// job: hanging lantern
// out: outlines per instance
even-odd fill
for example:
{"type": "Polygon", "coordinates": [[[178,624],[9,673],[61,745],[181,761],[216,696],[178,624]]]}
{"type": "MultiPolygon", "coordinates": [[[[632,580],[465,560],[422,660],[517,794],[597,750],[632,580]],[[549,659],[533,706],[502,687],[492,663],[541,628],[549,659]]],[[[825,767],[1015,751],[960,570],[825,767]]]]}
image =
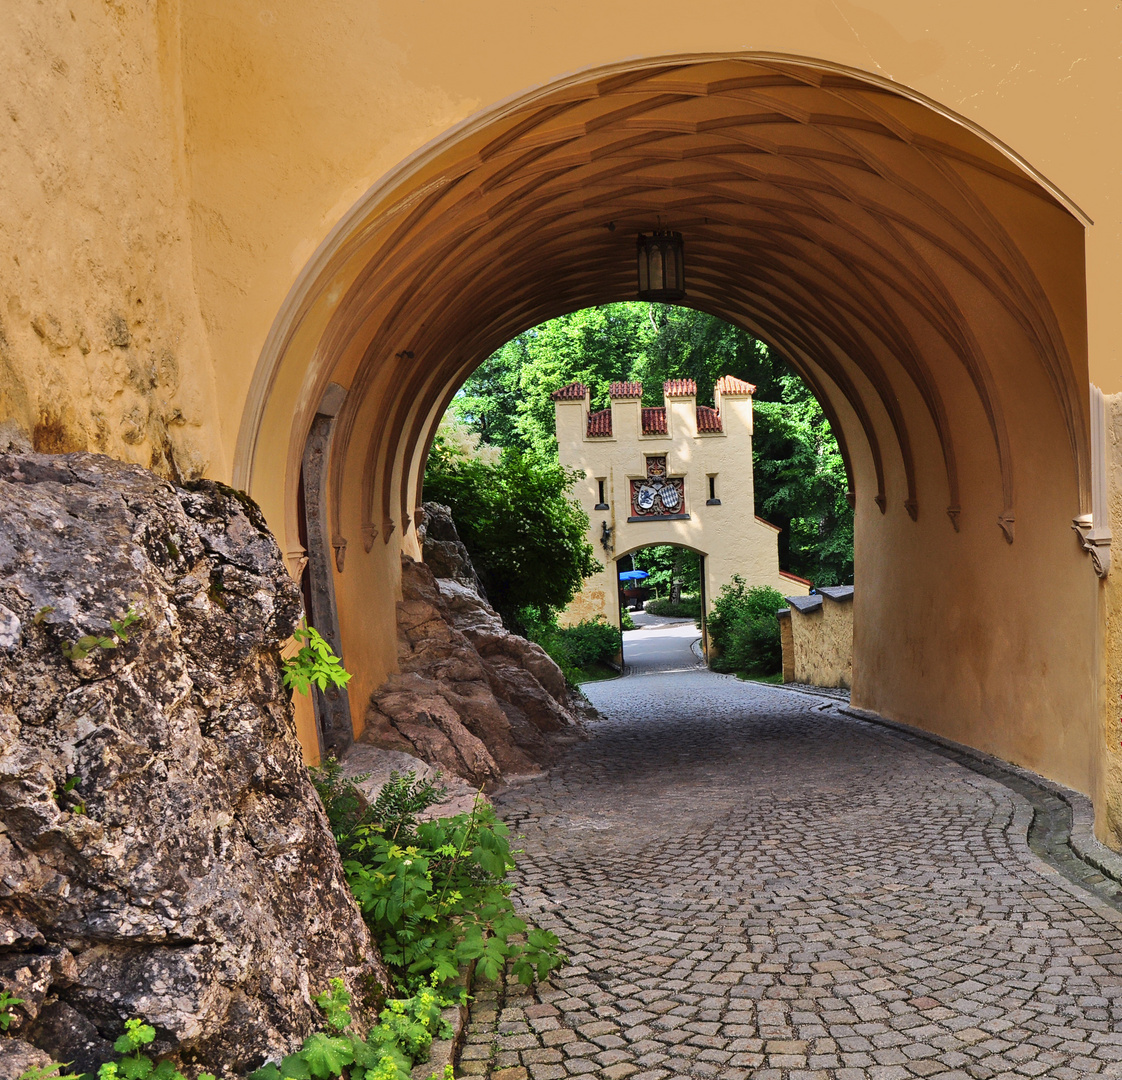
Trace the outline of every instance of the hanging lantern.
{"type": "Polygon", "coordinates": [[[650,236],[639,234],[637,244],[638,272],[638,296],[640,300],[669,301],[682,300],[685,295],[683,252],[683,241],[681,233],[658,230],[650,236]]]}

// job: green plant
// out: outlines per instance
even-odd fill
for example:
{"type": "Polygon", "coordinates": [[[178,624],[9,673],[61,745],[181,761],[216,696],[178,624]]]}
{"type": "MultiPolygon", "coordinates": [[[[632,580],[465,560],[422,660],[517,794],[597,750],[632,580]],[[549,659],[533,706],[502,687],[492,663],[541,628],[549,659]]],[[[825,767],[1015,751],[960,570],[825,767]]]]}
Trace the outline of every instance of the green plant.
{"type": "Polygon", "coordinates": [[[648,600],[644,606],[644,610],[649,614],[666,617],[692,618],[697,619],[701,616],[700,595],[683,595],[677,604],[666,598],[662,599],[648,600]]]}
{"type": "Polygon", "coordinates": [[[69,1063],[61,1063],[53,1062],[45,1066],[31,1066],[20,1075],[19,1080],[84,1080],[81,1074],[63,1074],[62,1069],[69,1067],[69,1063]]]}
{"type": "Polygon", "coordinates": [[[540,644],[561,669],[570,683],[580,681],[582,670],[593,664],[611,662],[621,649],[621,632],[601,616],[569,626],[559,626],[552,615],[548,620],[528,620],[527,632],[530,639],[540,644]]]}
{"type": "Polygon", "coordinates": [[[328,685],[344,687],[352,675],[343,668],[341,659],[334,653],[331,646],[314,627],[298,627],[292,635],[299,642],[303,642],[303,646],[295,655],[284,662],[283,681],[285,686],[304,694],[308,693],[311,685],[315,684],[321,692],[326,690],[328,685]]]}
{"type": "Polygon", "coordinates": [[[555,456],[509,449],[494,463],[470,455],[438,432],[427,462],[424,486],[425,498],[448,505],[490,601],[509,628],[520,630],[522,610],[530,607],[540,618],[565,607],[599,565],[587,540],[588,516],[569,495],[577,474],[560,466],[555,456]]]}
{"type": "Polygon", "coordinates": [[[375,823],[356,826],[344,867],[351,890],[387,962],[402,985],[415,985],[424,978],[442,983],[455,978],[462,964],[474,960],[478,977],[493,981],[508,962],[515,977],[526,984],[543,977],[564,962],[556,936],[539,929],[530,929],[514,912],[507,875],[514,865],[506,826],[497,819],[490,805],[479,799],[471,813],[416,824],[414,842],[404,845],[387,836],[385,826],[375,823]]]}
{"type": "Polygon", "coordinates": [[[351,1029],[351,996],[340,979],[332,979],[329,990],[313,999],[325,1014],[328,1030],[315,1032],[306,1039],[300,1050],[276,1063],[269,1063],[249,1075],[249,1080],[326,1080],[346,1074],[350,1080],[409,1080],[412,1066],[427,1055],[434,1036],[451,1037],[451,1031],[441,1019],[441,1008],[454,1002],[440,996],[431,985],[422,988],[412,998],[390,1000],[381,1014],[377,1025],[363,1038],[351,1029]]]}
{"type": "MultiPolygon", "coordinates": [[[[113,1044],[114,1051],[122,1056],[118,1061],[103,1063],[97,1071],[98,1080],[187,1080],[171,1061],[156,1063],[141,1050],[155,1041],[156,1029],[137,1018],[126,1020],[125,1031],[113,1044]]],[[[200,1073],[197,1080],[216,1080],[212,1074],[200,1073]]]]}
{"type": "MultiPolygon", "coordinates": [[[[72,660],[84,660],[95,648],[108,649],[116,649],[119,644],[127,642],[129,638],[129,628],[140,619],[141,615],[130,606],[127,612],[119,619],[110,619],[111,636],[85,635],[72,643],[62,643],[61,650],[64,656],[72,660]]],[[[43,616],[52,609],[42,607],[38,614],[43,616]]]]}
{"type": "Polygon", "coordinates": [[[787,605],[784,597],[776,590],[767,586],[749,587],[741,575],[734,575],[715,600],[707,623],[710,640],[719,653],[711,662],[714,670],[754,675],[768,675],[780,670],[782,663],[782,651],[777,611],[787,605]]]}
{"type": "Polygon", "coordinates": [[[12,1007],[23,1004],[25,1000],[11,996],[7,990],[0,991],[0,1030],[7,1031],[11,1022],[14,1018],[11,1011],[12,1007]]]}
{"type": "Polygon", "coordinates": [[[629,610],[622,609],[620,621],[622,631],[629,631],[638,629],[637,625],[634,621],[629,610]]]}
{"type": "Polygon", "coordinates": [[[378,824],[392,839],[412,839],[416,816],[446,798],[447,788],[439,783],[440,773],[432,780],[418,780],[413,769],[403,774],[393,770],[373,803],[368,805],[357,786],[367,775],[349,779],[343,775],[341,764],[334,758],[328,758],[321,765],[310,770],[312,781],[324,805],[335,840],[343,855],[349,854],[352,839],[359,824],[378,824]]]}
{"type": "MultiPolygon", "coordinates": [[[[75,791],[82,781],[82,777],[77,774],[68,778],[61,787],[56,789],[53,796],[56,802],[61,806],[66,795],[75,791]]],[[[78,799],[75,804],[71,809],[72,813],[83,815],[87,813],[86,805],[84,800],[78,799]]]]}

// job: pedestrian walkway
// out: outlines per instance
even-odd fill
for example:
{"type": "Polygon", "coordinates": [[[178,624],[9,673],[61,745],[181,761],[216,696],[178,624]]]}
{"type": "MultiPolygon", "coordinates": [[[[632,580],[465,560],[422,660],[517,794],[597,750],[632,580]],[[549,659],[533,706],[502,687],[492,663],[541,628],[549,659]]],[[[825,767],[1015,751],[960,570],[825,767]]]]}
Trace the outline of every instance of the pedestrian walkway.
{"type": "Polygon", "coordinates": [[[1026,846],[1030,807],[1014,791],[886,729],[837,712],[838,702],[696,671],[614,680],[585,688],[607,719],[549,775],[499,797],[499,810],[522,838],[517,901],[529,918],[559,935],[572,963],[531,993],[515,985],[491,997],[481,988],[459,1070],[500,1080],[719,1078],[723,1080],[963,1080],[1122,1077],[1122,914],[1059,875],[1026,846]]]}
{"type": "Polygon", "coordinates": [[[624,665],[627,676],[696,669],[704,663],[699,650],[694,648],[701,635],[693,620],[658,619],[658,622],[651,622],[634,631],[624,631],[623,638],[624,665]]]}

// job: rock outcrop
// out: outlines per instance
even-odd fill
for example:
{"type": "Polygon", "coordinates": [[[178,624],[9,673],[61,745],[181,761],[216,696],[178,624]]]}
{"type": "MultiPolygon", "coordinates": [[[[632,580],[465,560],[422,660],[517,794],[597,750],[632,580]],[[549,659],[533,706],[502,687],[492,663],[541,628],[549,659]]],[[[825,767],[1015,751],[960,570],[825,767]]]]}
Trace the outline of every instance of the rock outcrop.
{"type": "Polygon", "coordinates": [[[485,602],[488,598],[484,588],[471,560],[469,552],[461,540],[449,507],[438,503],[426,502],[422,506],[416,526],[418,538],[422,546],[422,559],[437,578],[454,580],[474,591],[485,602]]]}
{"type": "Polygon", "coordinates": [[[425,503],[424,564],[402,556],[402,599],[397,606],[399,671],[373,694],[367,713],[362,742],[414,755],[487,789],[512,776],[535,773],[584,735],[581,718],[595,713],[579,694],[570,691],[560,670],[540,646],[506,630],[475,585],[477,578],[446,508],[425,503]],[[434,564],[449,576],[436,577],[427,562],[435,552],[434,564]]]}
{"type": "Polygon", "coordinates": [[[388,985],[386,973],[345,884],[337,852],[302,761],[276,653],[302,613],[299,593],[257,508],[242,495],[205,480],[179,489],[140,468],[88,454],[55,456],[0,456],[0,984],[25,1001],[16,1011],[11,1033],[82,1070],[100,1063],[128,1017],[140,1016],[157,1028],[156,1051],[227,1073],[255,1066],[266,1054],[288,1051],[322,1019],[311,999],[333,977],[345,978],[360,1003],[388,985]],[[110,624],[132,610],[139,618],[116,647],[72,648],[87,634],[113,640],[110,624]]]}

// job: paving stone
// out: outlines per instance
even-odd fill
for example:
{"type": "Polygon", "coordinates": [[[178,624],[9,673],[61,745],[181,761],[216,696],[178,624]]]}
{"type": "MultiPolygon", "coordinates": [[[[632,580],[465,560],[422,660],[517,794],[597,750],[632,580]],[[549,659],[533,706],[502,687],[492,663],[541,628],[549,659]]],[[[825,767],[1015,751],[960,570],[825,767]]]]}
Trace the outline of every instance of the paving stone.
{"type": "Polygon", "coordinates": [[[607,719],[549,773],[497,796],[497,808],[522,848],[514,898],[524,918],[557,934],[572,962],[539,987],[508,986],[498,999],[480,987],[459,1071],[491,1080],[553,1080],[582,1076],[621,1080],[1014,1080],[1122,1076],[1122,919],[1105,913],[1102,900],[1075,888],[1083,864],[1063,867],[1062,800],[1041,808],[1040,797],[966,766],[913,737],[848,717],[810,695],[699,672],[633,676],[585,687],[607,719]],[[1052,847],[1024,835],[1033,808],[1056,839],[1052,847]]]}

